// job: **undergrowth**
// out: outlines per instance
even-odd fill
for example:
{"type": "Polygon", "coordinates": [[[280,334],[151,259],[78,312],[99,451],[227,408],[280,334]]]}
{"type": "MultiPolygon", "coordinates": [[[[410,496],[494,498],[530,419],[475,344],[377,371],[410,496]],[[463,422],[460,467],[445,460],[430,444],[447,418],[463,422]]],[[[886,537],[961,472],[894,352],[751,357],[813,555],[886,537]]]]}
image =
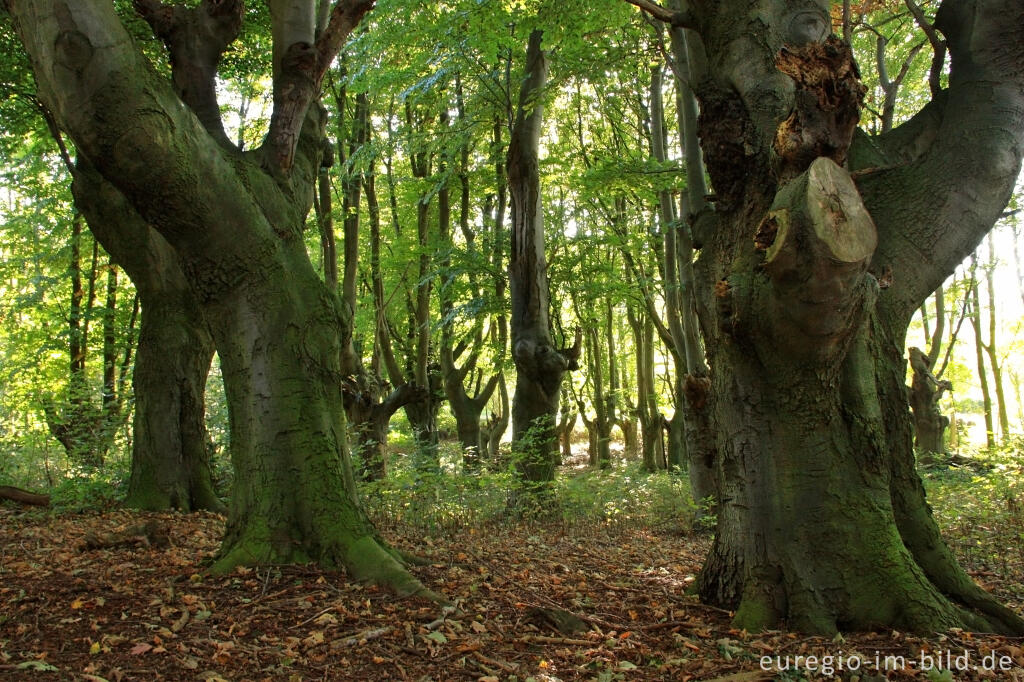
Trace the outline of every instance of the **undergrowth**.
{"type": "Polygon", "coordinates": [[[467,528],[524,521],[560,525],[568,529],[596,524],[613,528],[655,528],[682,533],[690,532],[696,511],[685,476],[663,472],[648,475],[633,463],[615,469],[558,475],[547,494],[533,508],[510,504],[517,496],[519,485],[512,473],[507,471],[474,475],[446,472],[436,474],[400,469],[384,481],[362,484],[363,500],[370,518],[381,528],[410,528],[433,534],[462,532],[467,528]]]}
{"type": "Polygon", "coordinates": [[[934,467],[921,471],[927,497],[939,526],[951,548],[969,570],[983,577],[1006,579],[1015,573],[1014,564],[1018,567],[1024,562],[1024,460],[1021,456],[1022,443],[1018,441],[1000,449],[982,451],[967,459],[959,459],[953,464],[934,467]]]}

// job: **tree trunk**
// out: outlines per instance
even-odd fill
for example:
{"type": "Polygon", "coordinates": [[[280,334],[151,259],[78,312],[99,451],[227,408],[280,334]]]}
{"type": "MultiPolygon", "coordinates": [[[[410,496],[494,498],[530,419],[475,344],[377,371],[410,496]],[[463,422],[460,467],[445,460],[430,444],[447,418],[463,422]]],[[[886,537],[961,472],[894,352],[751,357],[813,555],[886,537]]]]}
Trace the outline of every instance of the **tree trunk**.
{"type": "Polygon", "coordinates": [[[989,327],[988,343],[984,346],[992,369],[996,411],[999,427],[1000,442],[1005,443],[1009,437],[1009,423],[1007,407],[1002,377],[1002,365],[1000,361],[997,343],[997,309],[994,276],[996,264],[995,248],[991,232],[987,238],[988,262],[985,268],[985,278],[988,303],[989,327]]]}
{"type": "Polygon", "coordinates": [[[498,373],[498,384],[499,406],[497,411],[492,410],[485,428],[485,441],[487,449],[487,457],[493,466],[500,461],[500,442],[506,431],[510,420],[510,409],[507,385],[503,372],[498,373]]]}
{"type": "Polygon", "coordinates": [[[553,479],[557,454],[557,440],[554,430],[563,373],[576,368],[579,342],[571,349],[557,349],[552,342],[548,311],[547,265],[544,250],[543,212],[539,182],[538,151],[543,110],[542,102],[547,73],[547,61],[541,47],[542,33],[536,29],[530,36],[526,59],[526,67],[507,159],[507,170],[511,199],[512,241],[509,269],[509,279],[512,305],[511,326],[512,353],[517,371],[517,381],[512,410],[514,456],[517,473],[528,490],[542,488],[553,479]]]}
{"type": "Polygon", "coordinates": [[[983,413],[986,437],[986,447],[992,450],[995,446],[995,429],[993,417],[993,405],[986,364],[985,346],[982,333],[982,314],[980,300],[980,283],[977,276],[976,261],[972,265],[972,271],[969,294],[971,303],[971,321],[975,337],[976,363],[977,375],[982,394],[983,413]]]}
{"type": "Polygon", "coordinates": [[[944,2],[936,22],[948,39],[952,61],[949,89],[920,116],[881,139],[863,140],[850,162],[858,184],[844,168],[863,95],[848,48],[829,34],[830,19],[826,2],[800,5],[769,0],[758,4],[758,20],[770,28],[759,35],[749,34],[748,7],[725,3],[694,5],[669,17],[698,30],[706,57],[694,78],[701,102],[701,137],[716,198],[714,210],[693,219],[694,241],[703,247],[696,263],[699,313],[711,367],[709,406],[715,421],[720,500],[715,541],[698,582],[703,599],[736,610],[735,626],[754,631],[785,622],[793,629],[824,633],[884,626],[930,632],[956,626],[1024,633],[1024,620],[993,601],[959,569],[938,534],[914,469],[902,350],[910,317],[990,228],[1015,183],[1024,146],[1024,117],[1004,113],[1024,111],[1024,62],[1011,35],[1024,26],[1024,6],[1004,0],[944,2]]]}
{"type": "MultiPolygon", "coordinates": [[[[144,219],[161,233],[178,255],[192,291],[209,325],[222,363],[231,427],[231,454],[236,473],[225,538],[213,571],[224,572],[241,565],[318,561],[325,567],[345,567],[352,577],[387,584],[403,594],[428,592],[379,541],[357,502],[345,431],[340,364],[342,329],[349,324],[336,293],[326,289],[311,265],[302,237],[323,149],[323,119],[313,102],[325,72],[349,32],[373,3],[360,0],[342,2],[334,9],[329,27],[314,41],[311,24],[298,36],[290,16],[305,9],[298,3],[271,1],[276,36],[288,36],[288,45],[275,45],[274,111],[264,147],[244,155],[203,126],[185,92],[175,92],[138,51],[111,4],[8,0],[7,7],[33,64],[41,97],[77,144],[77,148],[144,219]]],[[[178,7],[150,17],[157,28],[193,11],[200,21],[227,21],[236,27],[220,50],[195,55],[211,85],[220,53],[235,36],[243,14],[240,2],[211,3],[195,8],[178,7]]],[[[176,67],[191,55],[178,55],[176,67]]]]}
{"type": "Polygon", "coordinates": [[[123,195],[102,179],[88,162],[81,159],[76,169],[72,192],[93,233],[132,279],[143,305],[133,383],[135,402],[132,447],[132,465],[125,505],[138,509],[224,510],[214,488],[210,468],[211,445],[205,426],[205,386],[214,348],[208,327],[171,247],[125,201],[123,195]]]}
{"type": "Polygon", "coordinates": [[[157,297],[148,293],[143,301],[138,352],[133,375],[135,399],[135,416],[133,427],[132,469],[125,504],[130,507],[149,510],[178,509],[184,511],[206,510],[223,511],[224,506],[217,497],[210,470],[212,446],[205,427],[205,385],[214,349],[206,323],[187,289],[164,288],[157,297]]]}
{"type": "Polygon", "coordinates": [[[361,479],[366,481],[383,480],[387,472],[387,438],[390,421],[396,411],[410,402],[424,399],[423,390],[414,384],[406,383],[394,389],[382,401],[381,396],[388,386],[367,371],[347,380],[343,385],[346,412],[356,438],[355,450],[360,462],[359,474],[361,479]]]}
{"type": "MultiPolygon", "coordinates": [[[[710,384],[698,334],[693,301],[693,248],[690,231],[676,221],[671,196],[665,190],[659,194],[659,216],[664,236],[665,296],[677,372],[673,383],[676,411],[669,425],[668,466],[687,471],[691,494],[697,506],[697,517],[703,516],[704,501],[716,497],[714,472],[715,450],[709,419],[707,395],[710,384]]],[[[689,84],[692,77],[686,40],[682,30],[674,29],[671,34],[674,68],[677,74],[678,126],[687,168],[688,193],[681,205],[683,216],[703,210],[706,204],[705,170],[697,141],[697,104],[689,84]]],[[[651,94],[652,154],[657,161],[667,160],[663,106],[661,91],[662,69],[652,69],[651,94]]]]}
{"type": "Polygon", "coordinates": [[[946,452],[944,441],[944,432],[949,423],[949,419],[942,415],[938,407],[938,402],[941,398],[943,392],[952,388],[951,382],[939,380],[932,374],[930,358],[917,348],[911,348],[908,354],[913,375],[909,395],[910,406],[913,413],[915,440],[919,463],[926,464],[934,462],[934,454],[946,452]]]}

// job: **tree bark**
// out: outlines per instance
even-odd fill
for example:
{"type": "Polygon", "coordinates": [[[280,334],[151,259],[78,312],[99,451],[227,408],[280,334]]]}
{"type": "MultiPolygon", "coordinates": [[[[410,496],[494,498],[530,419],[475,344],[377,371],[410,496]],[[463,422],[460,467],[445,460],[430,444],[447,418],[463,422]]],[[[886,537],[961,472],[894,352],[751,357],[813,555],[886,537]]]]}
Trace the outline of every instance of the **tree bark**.
{"type": "Polygon", "coordinates": [[[139,509],[224,510],[216,494],[210,470],[211,445],[205,426],[205,386],[214,348],[209,329],[170,245],[126,203],[124,196],[108,183],[83,158],[76,167],[72,192],[94,235],[131,277],[143,305],[133,382],[135,401],[132,447],[132,465],[125,505],[139,509]]]}

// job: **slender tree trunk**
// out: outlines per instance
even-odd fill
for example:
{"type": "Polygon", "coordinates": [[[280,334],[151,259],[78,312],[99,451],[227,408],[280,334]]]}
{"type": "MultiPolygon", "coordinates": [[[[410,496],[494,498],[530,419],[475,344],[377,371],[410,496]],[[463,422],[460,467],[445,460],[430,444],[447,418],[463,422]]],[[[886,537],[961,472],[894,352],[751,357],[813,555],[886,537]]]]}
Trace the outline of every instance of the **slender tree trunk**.
{"type": "Polygon", "coordinates": [[[991,449],[995,447],[995,429],[993,417],[993,406],[986,365],[985,348],[982,331],[983,326],[980,299],[980,283],[977,276],[976,261],[972,266],[969,296],[971,301],[971,321],[974,331],[978,382],[981,388],[986,438],[986,446],[991,449]]]}
{"type": "Polygon", "coordinates": [[[569,349],[557,349],[553,345],[548,314],[548,290],[544,249],[543,213],[539,183],[538,152],[543,110],[542,101],[547,72],[547,61],[541,47],[542,33],[535,30],[530,36],[526,60],[526,74],[520,92],[516,119],[508,152],[507,169],[511,197],[512,241],[509,271],[512,306],[511,326],[512,354],[517,370],[517,383],[512,411],[513,439],[517,473],[528,489],[542,488],[553,479],[557,454],[557,441],[554,430],[563,373],[576,367],[579,344],[569,349]]]}
{"type": "Polygon", "coordinates": [[[503,372],[498,374],[498,386],[499,406],[497,411],[492,411],[487,423],[485,431],[488,459],[492,464],[500,462],[500,443],[509,425],[511,411],[506,381],[503,372]]]}
{"type": "Polygon", "coordinates": [[[648,315],[635,313],[627,307],[627,314],[634,338],[634,347],[636,351],[637,399],[641,441],[641,457],[645,470],[652,472],[656,471],[664,457],[662,450],[663,441],[661,437],[663,421],[658,409],[654,369],[654,326],[648,315]]]}
{"type": "Polygon", "coordinates": [[[990,232],[987,239],[988,253],[988,262],[985,268],[985,279],[988,304],[989,328],[988,344],[984,347],[993,373],[993,386],[995,397],[996,412],[998,419],[1000,440],[1005,443],[1009,436],[1009,423],[1007,407],[1002,377],[1002,367],[999,356],[997,341],[997,308],[994,277],[996,262],[993,236],[990,232]]]}

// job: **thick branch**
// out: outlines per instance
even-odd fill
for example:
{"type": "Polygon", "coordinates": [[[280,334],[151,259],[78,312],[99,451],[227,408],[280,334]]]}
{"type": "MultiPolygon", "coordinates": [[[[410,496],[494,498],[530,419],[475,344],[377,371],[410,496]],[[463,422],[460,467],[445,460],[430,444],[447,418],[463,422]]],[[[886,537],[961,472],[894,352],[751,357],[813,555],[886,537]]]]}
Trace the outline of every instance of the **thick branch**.
{"type": "Polygon", "coordinates": [[[146,222],[156,228],[184,258],[208,260],[215,251],[221,264],[216,276],[228,282],[242,277],[253,249],[269,248],[275,236],[263,212],[252,201],[250,191],[240,180],[234,163],[216,149],[211,150],[209,134],[137,49],[110,3],[69,3],[58,0],[14,0],[8,4],[17,31],[32,61],[41,99],[75,143],[79,154],[89,158],[98,171],[124,194],[146,222]],[[209,209],[218,207],[218,220],[210,220],[209,209]]]}
{"type": "Polygon", "coordinates": [[[780,190],[756,237],[758,246],[765,249],[765,269],[773,283],[773,303],[777,309],[773,315],[776,335],[800,350],[806,347],[812,353],[826,353],[850,331],[852,322],[858,317],[850,313],[866,293],[864,287],[859,286],[877,243],[875,226],[847,172],[824,156],[811,163],[809,170],[780,190]]]}
{"type": "MultiPolygon", "coordinates": [[[[373,7],[375,0],[340,0],[333,10],[327,27],[315,41],[311,43],[314,28],[311,20],[307,37],[299,35],[297,40],[284,45],[275,45],[275,56],[274,105],[267,142],[276,165],[282,171],[289,171],[293,164],[300,133],[307,110],[319,92],[323,77],[348,37],[366,13],[373,7]]],[[[289,13],[282,10],[280,19],[275,17],[275,27],[288,22],[289,13]]],[[[275,31],[276,40],[291,40],[291,33],[275,31]]]]}
{"type": "MultiPolygon", "coordinates": [[[[949,90],[938,97],[917,116],[888,135],[873,140],[858,138],[859,148],[874,147],[882,168],[859,179],[858,186],[879,230],[880,243],[871,267],[874,272],[892,271],[894,282],[881,302],[899,316],[908,318],[974,248],[991,228],[1008,201],[1017,178],[1024,149],[1024,55],[1018,47],[1024,38],[1024,6],[1015,0],[969,0],[943,3],[935,24],[946,35],[952,59],[949,90]]],[[[851,153],[851,166],[877,165],[863,157],[854,165],[853,160],[858,154],[851,153]]]]}
{"type": "Polygon", "coordinates": [[[182,5],[169,5],[159,0],[133,0],[134,7],[168,48],[175,90],[184,103],[190,107],[210,134],[221,144],[227,146],[232,144],[225,134],[216,95],[216,77],[217,67],[223,53],[239,34],[242,24],[244,8],[242,0],[203,0],[199,6],[190,8],[182,5]]]}
{"type": "Polygon", "coordinates": [[[5,499],[27,505],[36,506],[49,506],[50,500],[50,495],[32,493],[12,486],[0,486],[0,499],[5,499]]]}

